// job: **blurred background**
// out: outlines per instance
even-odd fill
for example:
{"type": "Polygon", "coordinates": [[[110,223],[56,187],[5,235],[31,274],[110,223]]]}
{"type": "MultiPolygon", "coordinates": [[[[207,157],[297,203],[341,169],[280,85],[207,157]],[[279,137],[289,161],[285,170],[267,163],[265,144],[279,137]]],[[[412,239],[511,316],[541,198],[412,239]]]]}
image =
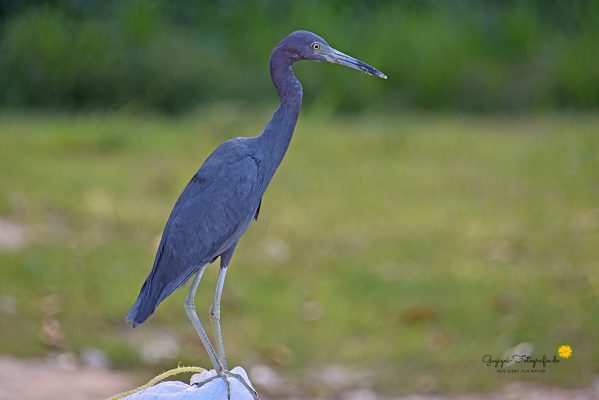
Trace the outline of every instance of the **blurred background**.
{"type": "MultiPolygon", "coordinates": [[[[64,387],[69,384],[74,398],[101,398],[139,384],[163,370],[181,365],[210,365],[183,310],[184,288],[167,299],[150,320],[134,331],[122,322],[151,266],[162,228],[180,191],[209,153],[228,137],[258,135],[278,103],[267,69],[271,48],[294,29],[309,29],[321,35],[333,46],[376,67],[390,76],[386,82],[335,66],[304,62],[294,68],[304,87],[304,107],[290,150],[264,199],[260,218],[244,236],[234,257],[223,295],[223,327],[231,365],[244,365],[264,398],[389,399],[411,394],[452,396],[488,392],[532,398],[532,391],[542,391],[542,398],[594,398],[599,380],[599,1],[299,1],[114,1],[86,0],[20,1],[0,0],[0,398],[39,398],[39,391],[28,392],[32,372],[48,398],[70,398],[64,387]],[[501,373],[481,362],[484,355],[505,356],[518,351],[551,358],[564,343],[573,347],[573,355],[538,372],[501,373]]],[[[197,303],[206,318],[218,268],[211,267],[200,287],[197,303]]]]}

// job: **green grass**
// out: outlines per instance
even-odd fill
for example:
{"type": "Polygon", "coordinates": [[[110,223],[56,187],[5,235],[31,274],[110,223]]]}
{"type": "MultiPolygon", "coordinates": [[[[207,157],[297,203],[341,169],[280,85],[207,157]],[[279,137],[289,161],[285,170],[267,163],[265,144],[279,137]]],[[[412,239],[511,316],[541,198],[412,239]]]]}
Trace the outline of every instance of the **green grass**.
{"type": "MultiPolygon", "coordinates": [[[[224,290],[223,326],[232,364],[265,362],[297,380],[308,368],[322,363],[343,364],[376,371],[375,386],[394,394],[434,387],[442,391],[488,390],[510,379],[530,379],[565,385],[590,383],[599,366],[599,119],[596,115],[559,115],[484,117],[414,115],[345,117],[328,120],[306,113],[301,119],[288,154],[263,201],[261,215],[242,240],[234,258],[224,290]],[[552,355],[560,344],[571,344],[574,356],[540,375],[501,376],[480,362],[483,354],[501,355],[505,349],[525,341],[533,342],[536,355],[552,355]],[[304,316],[307,302],[325,313],[314,321],[304,316]],[[267,249],[284,247],[287,243],[289,257],[273,258],[267,249]]],[[[25,223],[31,243],[22,250],[0,253],[0,294],[17,297],[19,315],[0,311],[0,353],[39,357],[51,349],[40,338],[43,296],[51,294],[61,303],[57,317],[66,335],[60,348],[77,352],[90,345],[103,349],[119,367],[130,369],[148,368],[152,372],[181,363],[209,365],[181,308],[185,290],[179,290],[160,306],[155,317],[133,332],[122,321],[151,265],[155,242],[182,187],[213,148],[227,137],[258,134],[269,113],[251,112],[223,106],[200,111],[197,116],[174,119],[112,115],[62,116],[2,115],[0,119],[0,216],[25,223]],[[169,331],[183,343],[181,356],[154,366],[143,366],[133,344],[154,331],[169,331]]],[[[206,317],[217,269],[211,267],[199,290],[198,308],[206,317]]]]}

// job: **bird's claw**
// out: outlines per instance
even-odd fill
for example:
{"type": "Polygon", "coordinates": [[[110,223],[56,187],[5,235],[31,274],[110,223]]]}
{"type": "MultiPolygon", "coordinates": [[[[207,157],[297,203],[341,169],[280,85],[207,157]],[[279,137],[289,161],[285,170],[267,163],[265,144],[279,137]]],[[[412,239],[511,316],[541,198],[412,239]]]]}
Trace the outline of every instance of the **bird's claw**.
{"type": "Polygon", "coordinates": [[[248,391],[252,396],[254,400],[259,400],[258,394],[245,380],[241,375],[228,371],[224,370],[217,375],[211,377],[203,381],[194,383],[194,386],[201,387],[210,382],[219,378],[221,378],[225,380],[227,391],[227,400],[231,400],[231,396],[230,383],[228,378],[234,378],[240,381],[240,382],[248,391]]]}
{"type": "Polygon", "coordinates": [[[195,382],[191,385],[194,386],[201,387],[212,381],[217,379],[221,377],[219,375],[215,375],[200,382],[195,382]]]}
{"type": "MultiPolygon", "coordinates": [[[[252,396],[254,400],[259,400],[258,394],[257,393],[245,380],[241,375],[228,371],[222,371],[222,374],[229,377],[237,379],[248,391],[252,396]]],[[[228,381],[225,377],[226,382],[227,380],[227,384],[228,386],[228,381]]]]}

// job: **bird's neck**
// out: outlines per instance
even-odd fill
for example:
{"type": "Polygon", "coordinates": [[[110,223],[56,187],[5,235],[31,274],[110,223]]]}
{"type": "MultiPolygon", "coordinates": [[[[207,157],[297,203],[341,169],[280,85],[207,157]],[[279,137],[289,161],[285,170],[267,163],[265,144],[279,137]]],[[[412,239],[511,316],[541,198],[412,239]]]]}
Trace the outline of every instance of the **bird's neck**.
{"type": "Polygon", "coordinates": [[[280,104],[259,138],[263,145],[265,151],[264,160],[268,162],[268,167],[274,172],[282,160],[285,154],[292,137],[294,131],[301,107],[302,97],[302,88],[300,83],[295,76],[292,70],[291,66],[294,60],[286,54],[284,49],[275,48],[271,57],[270,64],[270,72],[273,83],[280,97],[280,104]]]}
{"type": "Polygon", "coordinates": [[[296,60],[286,53],[284,49],[275,48],[270,60],[270,72],[271,78],[281,100],[281,105],[291,112],[297,121],[301,107],[302,95],[302,87],[293,72],[292,65],[296,60]]]}

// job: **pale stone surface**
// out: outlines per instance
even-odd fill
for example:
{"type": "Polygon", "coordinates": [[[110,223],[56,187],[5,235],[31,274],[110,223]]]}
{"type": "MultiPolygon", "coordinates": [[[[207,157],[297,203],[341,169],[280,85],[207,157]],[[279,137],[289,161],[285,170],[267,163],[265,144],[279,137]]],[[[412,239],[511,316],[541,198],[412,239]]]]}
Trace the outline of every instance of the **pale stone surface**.
{"type": "MultiPolygon", "coordinates": [[[[174,381],[163,382],[126,397],[125,400],[213,400],[227,400],[227,388],[224,379],[218,378],[199,386],[192,384],[202,382],[217,375],[214,370],[209,370],[192,376],[190,385],[182,382],[174,381]]],[[[254,398],[244,385],[236,378],[230,377],[228,379],[230,386],[230,400],[254,400],[254,398]]],[[[243,368],[239,367],[235,367],[230,372],[241,375],[247,383],[251,386],[247,374],[243,368]]]]}

